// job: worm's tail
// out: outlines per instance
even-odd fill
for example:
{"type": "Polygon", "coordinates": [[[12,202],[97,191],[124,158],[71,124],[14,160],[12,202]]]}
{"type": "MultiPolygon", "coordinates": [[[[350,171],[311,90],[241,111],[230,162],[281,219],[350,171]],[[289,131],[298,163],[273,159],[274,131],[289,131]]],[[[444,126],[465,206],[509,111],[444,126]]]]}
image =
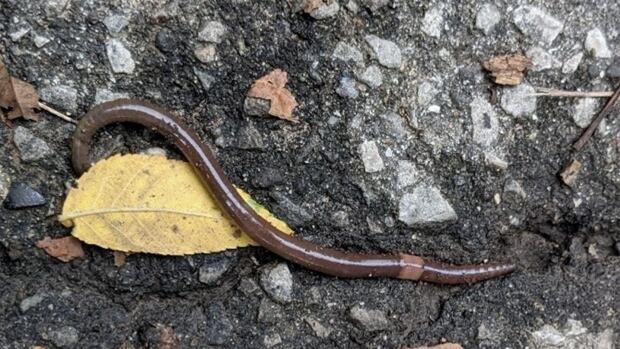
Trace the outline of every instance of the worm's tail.
{"type": "Polygon", "coordinates": [[[405,255],[401,257],[405,264],[399,277],[405,279],[412,279],[441,284],[466,284],[478,282],[501,276],[513,272],[516,268],[514,264],[504,264],[494,263],[474,265],[453,265],[445,263],[427,260],[416,257],[416,263],[408,263],[408,261],[413,260],[415,256],[405,255]]]}

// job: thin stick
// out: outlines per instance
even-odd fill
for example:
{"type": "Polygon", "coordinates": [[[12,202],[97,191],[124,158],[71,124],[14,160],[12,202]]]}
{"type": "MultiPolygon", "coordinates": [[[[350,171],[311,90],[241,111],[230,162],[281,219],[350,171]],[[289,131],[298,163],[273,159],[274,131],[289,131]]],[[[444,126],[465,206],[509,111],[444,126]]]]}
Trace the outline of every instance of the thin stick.
{"type": "Polygon", "coordinates": [[[620,87],[619,85],[613,94],[609,99],[604,107],[592,121],[588,127],[578,140],[573,144],[573,148],[577,151],[580,151],[591,137],[602,121],[604,117],[605,117],[609,114],[620,98],[620,87]]]}
{"type": "Polygon", "coordinates": [[[554,89],[546,88],[536,88],[537,92],[529,95],[532,96],[536,96],[559,97],[581,97],[602,98],[609,97],[613,96],[614,92],[606,91],[583,92],[579,91],[570,91],[554,89]]]}
{"type": "Polygon", "coordinates": [[[43,109],[52,114],[68,122],[75,124],[77,124],[77,121],[58,111],[52,108],[41,102],[38,102],[38,106],[42,109],[43,109]]]}

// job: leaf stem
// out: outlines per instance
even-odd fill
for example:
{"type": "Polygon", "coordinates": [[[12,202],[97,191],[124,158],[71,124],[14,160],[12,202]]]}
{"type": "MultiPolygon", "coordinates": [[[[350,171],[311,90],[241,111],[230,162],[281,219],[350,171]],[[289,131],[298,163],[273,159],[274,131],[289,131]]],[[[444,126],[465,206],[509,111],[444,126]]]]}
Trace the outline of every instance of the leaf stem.
{"type": "Polygon", "coordinates": [[[51,114],[52,114],[68,122],[75,124],[77,124],[77,121],[64,114],[59,111],[56,110],[41,102],[38,102],[38,106],[51,114]]]}

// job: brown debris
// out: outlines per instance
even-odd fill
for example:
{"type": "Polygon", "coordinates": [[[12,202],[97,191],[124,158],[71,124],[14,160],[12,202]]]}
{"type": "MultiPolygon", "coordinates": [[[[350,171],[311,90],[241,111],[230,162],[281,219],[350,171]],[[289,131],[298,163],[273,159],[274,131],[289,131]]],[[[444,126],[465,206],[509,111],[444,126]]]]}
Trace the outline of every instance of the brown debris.
{"type": "Polygon", "coordinates": [[[611,112],[615,107],[620,99],[620,84],[613,94],[609,99],[604,107],[592,121],[588,127],[577,141],[573,144],[573,148],[577,151],[580,151],[585,145],[594,133],[597,128],[604,118],[611,113],[611,112]]]}
{"type": "Polygon", "coordinates": [[[121,251],[113,251],[114,263],[115,266],[119,268],[126,264],[126,259],[129,254],[121,251]]]}
{"type": "Polygon", "coordinates": [[[287,73],[279,69],[277,69],[262,77],[254,82],[247,94],[248,97],[254,97],[270,101],[269,114],[290,121],[297,122],[298,120],[292,116],[292,112],[298,104],[296,101],[294,96],[285,87],[288,80],[287,73]]]}
{"type": "Polygon", "coordinates": [[[571,159],[565,166],[561,172],[560,177],[565,184],[569,186],[573,186],[575,184],[577,176],[580,171],[582,166],[580,162],[576,160],[571,159]]]}
{"type": "Polygon", "coordinates": [[[158,349],[173,349],[177,348],[176,336],[173,329],[169,326],[161,324],[157,324],[157,328],[159,331],[160,336],[159,338],[159,342],[157,346],[158,349]]]}
{"type": "Polygon", "coordinates": [[[513,86],[521,83],[524,77],[524,71],[531,65],[531,61],[528,58],[521,54],[511,54],[509,55],[502,55],[491,58],[483,63],[484,68],[489,71],[496,84],[513,86]]]}
{"type": "MultiPolygon", "coordinates": [[[[38,104],[39,98],[33,86],[19,79],[10,76],[3,62],[0,59],[0,107],[7,109],[11,109],[6,116],[9,120],[21,117],[28,120],[39,121],[41,117],[33,111],[39,107],[38,104]]],[[[0,113],[0,117],[4,120],[4,114],[0,113]]]]}
{"type": "Polygon", "coordinates": [[[42,240],[35,242],[36,247],[43,249],[47,254],[64,262],[68,262],[76,258],[84,258],[85,254],[82,248],[81,242],[77,239],[71,236],[61,238],[53,239],[46,237],[42,240]]]}
{"type": "Polygon", "coordinates": [[[304,12],[309,14],[310,13],[324,4],[324,0],[305,0],[302,5],[302,8],[304,12]]]}

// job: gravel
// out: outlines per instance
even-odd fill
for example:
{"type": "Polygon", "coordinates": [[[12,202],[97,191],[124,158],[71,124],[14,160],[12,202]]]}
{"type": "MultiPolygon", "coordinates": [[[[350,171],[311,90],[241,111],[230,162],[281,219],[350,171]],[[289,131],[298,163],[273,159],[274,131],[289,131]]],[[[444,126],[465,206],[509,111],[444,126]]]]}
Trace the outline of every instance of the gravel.
{"type": "Polygon", "coordinates": [[[388,68],[400,68],[402,61],[402,55],[400,49],[394,42],[380,38],[374,35],[365,35],[365,40],[372,49],[376,58],[380,64],[388,68]]]}
{"type": "Polygon", "coordinates": [[[70,348],[74,346],[79,340],[79,333],[77,329],[71,326],[64,326],[59,328],[48,333],[48,335],[51,340],[57,347],[64,348],[70,348]]]}
{"type": "Polygon", "coordinates": [[[588,127],[593,117],[598,113],[600,104],[600,100],[596,98],[582,98],[578,99],[574,106],[574,111],[572,115],[574,121],[579,127],[584,128],[588,127]]]}
{"type": "Polygon", "coordinates": [[[46,86],[40,89],[39,92],[40,99],[52,105],[62,108],[65,112],[76,113],[78,106],[78,93],[77,89],[71,86],[63,85],[55,85],[51,86],[46,86]]]}
{"type": "Polygon", "coordinates": [[[526,55],[532,62],[531,71],[542,71],[550,69],[557,69],[562,67],[562,63],[551,54],[541,47],[537,46],[531,48],[526,51],[526,55]]]}
{"type": "Polygon", "coordinates": [[[339,85],[336,90],[336,93],[342,97],[354,99],[358,97],[359,93],[357,89],[355,80],[349,77],[341,77],[339,85]]]}
{"type": "Polygon", "coordinates": [[[43,195],[26,184],[21,182],[12,182],[9,192],[5,201],[4,202],[4,206],[9,209],[21,209],[35,207],[44,205],[47,201],[43,195]]]}
{"type": "Polygon", "coordinates": [[[201,283],[211,286],[216,285],[220,282],[220,280],[224,275],[230,268],[232,263],[231,259],[222,256],[218,256],[218,258],[204,263],[199,269],[198,276],[201,283]]]}
{"type": "Polygon", "coordinates": [[[482,5],[480,9],[476,15],[476,28],[477,28],[483,31],[485,35],[489,35],[493,30],[497,24],[501,21],[502,18],[500,10],[493,4],[488,3],[483,5],[482,5]]]}
{"type": "Polygon", "coordinates": [[[34,135],[34,133],[28,128],[21,126],[17,126],[14,131],[13,136],[13,140],[18,150],[21,159],[26,162],[32,162],[42,160],[52,156],[52,151],[46,141],[34,135]]]}
{"type": "Polygon", "coordinates": [[[425,13],[424,17],[422,21],[422,31],[429,36],[437,38],[440,38],[443,25],[443,9],[440,7],[433,7],[425,13]]]}
{"type": "Polygon", "coordinates": [[[317,8],[310,12],[310,16],[318,20],[326,19],[333,17],[337,15],[340,8],[338,1],[334,0],[324,2],[317,8]]]}
{"type": "Polygon", "coordinates": [[[357,64],[362,64],[364,60],[363,55],[359,49],[352,45],[341,41],[339,41],[332,54],[332,58],[340,60],[346,62],[353,62],[357,64]]]}
{"type": "Polygon", "coordinates": [[[421,184],[403,195],[399,203],[399,220],[410,226],[415,226],[454,221],[458,218],[454,210],[448,201],[443,197],[438,188],[424,184],[421,184]]]}
{"type": "Polygon", "coordinates": [[[131,53],[120,40],[116,39],[111,39],[106,42],[106,50],[108,59],[113,72],[116,73],[132,74],[134,71],[136,65],[131,53]]]}
{"type": "Polygon", "coordinates": [[[0,165],[0,203],[2,203],[7,196],[9,192],[11,185],[11,179],[9,175],[4,168],[0,165]]]}
{"type": "Polygon", "coordinates": [[[509,114],[516,117],[527,116],[533,114],[536,110],[536,96],[530,96],[536,92],[534,88],[528,84],[523,83],[519,85],[520,86],[504,88],[501,99],[501,106],[504,111],[509,114]]]}
{"type": "Polygon", "coordinates": [[[128,98],[131,96],[127,93],[123,92],[115,92],[110,90],[106,88],[98,88],[95,94],[94,105],[100,104],[105,102],[114,100],[119,99],[128,98]]]}
{"type": "Polygon", "coordinates": [[[383,83],[383,75],[380,68],[375,65],[370,65],[364,69],[361,73],[357,75],[358,79],[369,87],[374,89],[380,87],[383,83]]]}
{"type": "Polygon", "coordinates": [[[129,23],[128,19],[125,16],[117,14],[111,14],[104,18],[103,22],[107,29],[110,34],[115,35],[119,34],[129,23]]]}
{"type": "Polygon", "coordinates": [[[216,21],[207,21],[203,26],[198,34],[198,40],[203,42],[214,43],[218,44],[222,42],[228,31],[227,27],[220,22],[216,21]]]}
{"type": "Polygon", "coordinates": [[[284,304],[289,303],[293,300],[293,280],[292,275],[286,263],[281,263],[266,267],[261,273],[260,281],[263,289],[274,301],[284,304]]]}
{"type": "Polygon", "coordinates": [[[195,48],[194,53],[195,57],[202,63],[208,63],[216,61],[218,58],[216,50],[216,46],[212,44],[206,44],[202,45],[199,45],[195,48]]]}
{"type": "Polygon", "coordinates": [[[373,309],[369,309],[363,306],[359,305],[355,305],[350,309],[348,314],[350,319],[359,326],[363,329],[367,331],[378,331],[387,329],[389,326],[389,322],[384,312],[380,310],[373,309]]]}
{"type": "Polygon", "coordinates": [[[520,31],[534,41],[546,46],[550,46],[558,35],[562,32],[564,26],[563,22],[550,15],[549,13],[542,9],[537,7],[527,5],[525,6],[521,6],[514,10],[513,15],[513,21],[520,31]]]}
{"type": "Polygon", "coordinates": [[[380,171],[384,169],[384,163],[376,143],[374,140],[368,140],[359,145],[359,151],[364,167],[365,171],[368,173],[372,173],[380,171]]]}
{"type": "Polygon", "coordinates": [[[613,56],[611,50],[609,49],[605,35],[598,27],[588,31],[585,41],[584,46],[587,51],[593,54],[594,57],[601,58],[610,58],[613,56]]]}

